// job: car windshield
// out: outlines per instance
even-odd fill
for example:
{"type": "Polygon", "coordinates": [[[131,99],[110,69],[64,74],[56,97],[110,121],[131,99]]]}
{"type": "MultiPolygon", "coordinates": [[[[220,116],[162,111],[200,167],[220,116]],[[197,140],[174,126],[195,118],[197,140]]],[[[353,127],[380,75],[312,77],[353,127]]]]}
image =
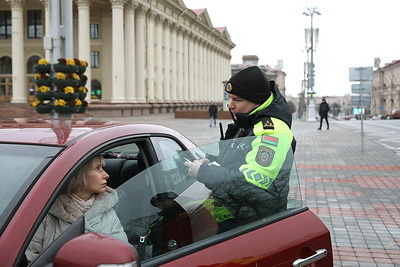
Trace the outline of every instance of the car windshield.
{"type": "Polygon", "coordinates": [[[10,144],[0,144],[0,168],[1,172],[0,177],[0,219],[0,226],[2,227],[7,214],[5,214],[7,209],[12,210],[11,204],[15,205],[18,202],[13,199],[17,199],[21,196],[18,193],[25,187],[29,186],[34,178],[51,158],[58,152],[60,148],[47,146],[26,145],[10,144]]]}
{"type": "MultiPolygon", "coordinates": [[[[289,141],[282,151],[273,150],[278,141],[284,143],[285,136],[274,135],[269,137],[269,144],[265,145],[263,149],[253,149],[253,142],[263,142],[261,137],[246,137],[217,142],[193,149],[180,152],[156,164],[130,179],[117,188],[119,200],[115,209],[131,243],[136,247],[142,259],[148,259],[189,244],[220,233],[228,229],[224,223],[235,217],[241,222],[232,227],[243,227],[257,221],[264,221],[281,216],[291,210],[302,207],[299,182],[293,158],[292,150],[289,141]],[[197,177],[189,175],[186,162],[198,160],[206,154],[209,161],[200,167],[197,177]],[[246,176],[251,176],[256,180],[263,178],[270,182],[270,186],[262,188],[261,184],[256,181],[250,181],[246,176]],[[227,147],[234,148],[235,153],[229,155],[229,161],[224,160],[224,151],[227,147]],[[267,209],[255,213],[247,208],[251,205],[259,205],[267,209]],[[265,166],[257,175],[256,170],[261,165],[265,166]],[[251,168],[255,165],[256,169],[251,168]]],[[[85,216],[92,216],[90,209],[85,216]]]]}

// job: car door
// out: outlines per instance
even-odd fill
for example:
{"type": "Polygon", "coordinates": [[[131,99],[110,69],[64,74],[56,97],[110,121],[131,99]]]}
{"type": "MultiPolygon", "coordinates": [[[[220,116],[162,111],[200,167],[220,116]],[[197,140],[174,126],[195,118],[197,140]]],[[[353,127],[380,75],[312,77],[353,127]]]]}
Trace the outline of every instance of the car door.
{"type": "MultiPolygon", "coordinates": [[[[133,246],[141,266],[220,266],[224,265],[265,266],[305,266],[312,263],[316,266],[332,266],[332,250],[329,232],[325,226],[302,202],[299,182],[294,164],[290,164],[289,187],[286,210],[253,219],[249,222],[235,225],[228,230],[221,231],[221,226],[225,219],[231,218],[223,202],[216,201],[214,191],[188,174],[185,162],[202,158],[207,154],[218,154],[222,146],[233,145],[235,141],[222,141],[186,151],[181,145],[172,138],[147,138],[129,139],[99,147],[97,153],[102,153],[106,160],[120,159],[124,163],[128,161],[139,161],[139,154],[143,152],[145,169],[127,178],[123,183],[117,182],[118,203],[114,208],[128,237],[129,245],[133,246]]],[[[82,220],[79,220],[69,229],[40,256],[33,266],[39,266],[51,262],[58,250],[71,239],[83,234],[82,220]]],[[[251,139],[241,138],[239,143],[251,142],[251,139]]],[[[112,165],[122,169],[124,164],[112,165]]],[[[119,176],[115,176],[117,181],[121,181],[119,176]]],[[[90,217],[90,209],[85,215],[90,217]]],[[[216,161],[209,164],[218,164],[216,161]]]]}
{"type": "MultiPolygon", "coordinates": [[[[246,223],[237,224],[228,230],[221,231],[223,218],[229,218],[231,211],[224,207],[224,201],[216,201],[214,190],[189,175],[185,162],[202,158],[207,154],[218,154],[221,147],[234,145],[235,141],[230,140],[218,142],[187,151],[179,151],[169,145],[157,143],[158,139],[151,140],[161,161],[128,180],[116,189],[121,198],[116,209],[130,242],[136,249],[142,266],[218,266],[234,264],[249,266],[305,266],[312,263],[316,266],[332,266],[332,249],[329,231],[319,218],[302,204],[300,185],[294,162],[288,167],[288,183],[287,204],[284,210],[254,219],[246,223]]],[[[253,139],[240,138],[241,147],[247,142],[251,143],[253,139]]],[[[270,201],[267,199],[258,199],[258,201],[270,201]]],[[[216,161],[209,164],[219,165],[216,161]]]]}

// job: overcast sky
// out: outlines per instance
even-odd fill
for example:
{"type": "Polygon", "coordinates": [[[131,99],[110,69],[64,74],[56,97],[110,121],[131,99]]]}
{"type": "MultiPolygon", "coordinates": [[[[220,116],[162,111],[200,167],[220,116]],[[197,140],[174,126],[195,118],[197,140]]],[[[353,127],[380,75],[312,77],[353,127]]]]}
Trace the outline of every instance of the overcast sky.
{"type": "Polygon", "coordinates": [[[296,96],[300,92],[306,58],[304,28],[310,28],[311,18],[302,14],[308,7],[317,7],[321,15],[313,15],[313,27],[319,29],[319,41],[314,54],[315,72],[315,86],[316,96],[326,96],[351,94],[351,84],[349,80],[349,67],[374,67],[374,58],[381,58],[381,68],[387,63],[400,59],[400,41],[399,22],[400,0],[381,0],[377,1],[355,0],[232,0],[183,0],[188,9],[206,8],[214,27],[226,26],[233,42],[237,46],[231,50],[232,58],[231,64],[241,63],[243,55],[258,55],[260,65],[269,65],[274,68],[279,60],[283,60],[283,69],[286,74],[286,87],[288,95],[296,96]]]}

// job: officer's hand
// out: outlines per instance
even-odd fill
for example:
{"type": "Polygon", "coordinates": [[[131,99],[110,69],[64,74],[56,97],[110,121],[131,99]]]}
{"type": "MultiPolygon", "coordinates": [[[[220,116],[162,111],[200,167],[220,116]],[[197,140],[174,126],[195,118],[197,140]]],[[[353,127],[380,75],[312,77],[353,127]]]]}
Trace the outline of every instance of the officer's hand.
{"type": "Polygon", "coordinates": [[[193,162],[197,162],[206,163],[206,164],[210,163],[210,160],[206,158],[203,158],[201,159],[196,160],[193,162]]]}
{"type": "Polygon", "coordinates": [[[199,160],[196,160],[192,162],[185,162],[184,164],[187,168],[188,166],[188,173],[191,177],[196,178],[198,173],[198,171],[200,167],[203,163],[199,160]]]}

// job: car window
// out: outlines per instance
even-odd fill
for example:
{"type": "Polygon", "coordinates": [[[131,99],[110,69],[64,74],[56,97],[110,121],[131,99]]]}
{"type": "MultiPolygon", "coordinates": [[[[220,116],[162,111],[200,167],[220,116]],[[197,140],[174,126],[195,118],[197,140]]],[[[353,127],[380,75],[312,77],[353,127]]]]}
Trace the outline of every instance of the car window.
{"type": "MultiPolygon", "coordinates": [[[[159,160],[163,160],[168,158],[184,150],[175,140],[170,138],[164,137],[150,137],[151,140],[157,155],[158,159],[159,160]]],[[[191,154],[195,156],[195,158],[204,158],[206,153],[203,149],[205,148],[203,146],[202,149],[198,148],[196,148],[192,149],[191,154]]]]}
{"type": "MultiPolygon", "coordinates": [[[[147,169],[129,180],[117,188],[119,200],[115,209],[131,244],[135,246],[141,259],[148,260],[152,258],[178,249],[236,228],[245,228],[257,221],[266,222],[268,218],[276,220],[278,215],[283,218],[285,214],[289,214],[288,210],[302,207],[299,183],[290,146],[283,152],[273,151],[269,144],[254,157],[263,161],[264,166],[269,161],[278,166],[276,180],[268,189],[262,190],[245,180],[242,175],[246,170],[239,172],[235,169],[255,161],[250,156],[246,156],[252,148],[252,143],[263,137],[247,137],[217,142],[191,150],[183,151],[171,156],[147,169]],[[212,160],[198,170],[209,170],[208,178],[191,177],[184,162],[194,160],[207,153],[212,160]],[[227,147],[233,147],[238,151],[231,156],[230,164],[219,166],[217,154],[212,154],[222,152],[227,147]],[[270,210],[265,210],[253,215],[252,211],[241,210],[253,205],[267,206],[270,210]],[[234,207],[241,212],[249,212],[249,220],[232,223],[243,214],[235,213],[234,207]],[[232,193],[237,200],[234,204],[223,198],[232,193]],[[282,208],[276,210],[277,205],[282,208]]],[[[287,137],[275,136],[276,140],[287,137]]],[[[254,177],[258,179],[256,174],[249,170],[254,177]]]]}
{"type": "Polygon", "coordinates": [[[109,174],[109,178],[107,180],[107,185],[114,189],[118,186],[122,184],[132,177],[144,170],[146,167],[144,163],[143,156],[144,153],[137,143],[130,143],[118,146],[109,149],[101,154],[105,162],[104,170],[109,174]]]}
{"type": "Polygon", "coordinates": [[[7,211],[11,212],[15,208],[10,206],[13,202],[15,205],[14,197],[21,197],[16,193],[24,190],[21,190],[25,185],[27,188],[34,179],[40,169],[39,166],[43,166],[51,160],[53,156],[57,154],[60,148],[54,147],[27,145],[5,144],[0,144],[0,168],[1,172],[0,177],[0,228],[3,228],[4,220],[6,220],[9,215],[7,211]]]}
{"type": "Polygon", "coordinates": [[[183,150],[181,146],[174,140],[169,138],[163,137],[152,137],[151,139],[157,154],[157,156],[159,160],[163,160],[172,156],[178,153],[183,150]]]}

